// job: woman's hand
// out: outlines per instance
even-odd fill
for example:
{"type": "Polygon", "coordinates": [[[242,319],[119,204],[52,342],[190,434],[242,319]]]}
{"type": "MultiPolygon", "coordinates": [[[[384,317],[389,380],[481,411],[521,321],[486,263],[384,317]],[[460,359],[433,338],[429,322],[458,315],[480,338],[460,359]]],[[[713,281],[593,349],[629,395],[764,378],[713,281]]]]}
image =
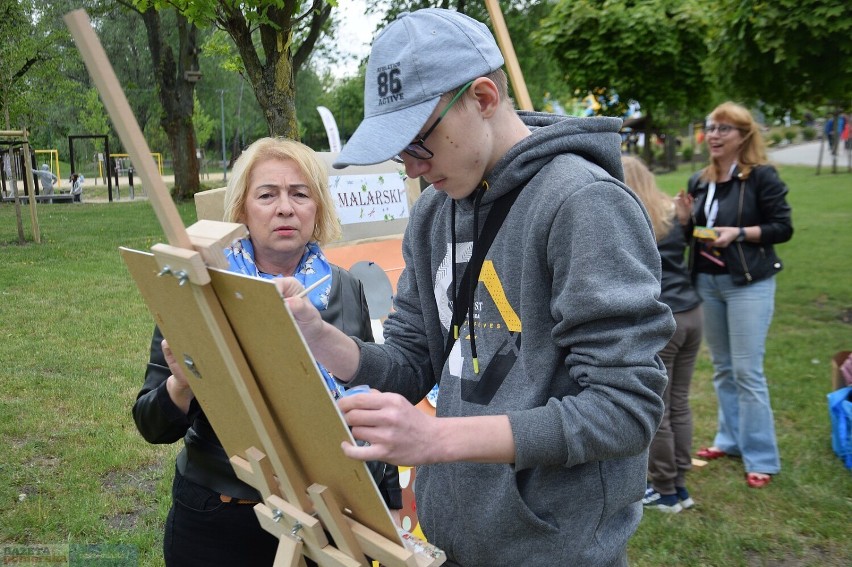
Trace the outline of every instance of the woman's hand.
{"type": "Polygon", "coordinates": [[[739,235],[740,227],[718,227],[714,227],[718,235],[717,239],[708,242],[708,245],[717,248],[726,248],[733,242],[734,242],[739,235]]]}
{"type": "Polygon", "coordinates": [[[676,214],[679,222],[682,226],[686,226],[690,221],[692,213],[694,200],[693,196],[687,193],[683,189],[677,193],[674,199],[676,214]]]}
{"type": "Polygon", "coordinates": [[[360,361],[360,349],[354,340],[332,325],[324,322],[318,310],[307,297],[297,297],[303,290],[302,286],[295,278],[278,278],[273,281],[282,296],[310,349],[315,358],[338,379],[347,382],[356,374],[360,361]]]}
{"type": "Polygon", "coordinates": [[[172,352],[166,339],[162,340],[162,348],[165,359],[172,373],[168,378],[166,382],[166,387],[172,401],[184,414],[188,413],[191,402],[194,398],[194,394],[180,366],[172,352]]]}
{"type": "Polygon", "coordinates": [[[275,285],[287,304],[302,334],[310,345],[313,340],[319,338],[323,330],[323,321],[319,312],[307,297],[296,297],[301,292],[305,290],[299,281],[291,277],[273,279],[275,285]]]}

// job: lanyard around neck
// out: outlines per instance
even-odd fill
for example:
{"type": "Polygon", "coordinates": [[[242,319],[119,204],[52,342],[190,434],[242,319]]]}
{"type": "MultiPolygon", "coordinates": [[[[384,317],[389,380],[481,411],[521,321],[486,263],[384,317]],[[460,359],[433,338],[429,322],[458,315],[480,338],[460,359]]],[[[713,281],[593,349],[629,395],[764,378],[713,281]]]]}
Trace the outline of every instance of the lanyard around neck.
{"type": "MultiPolygon", "coordinates": [[[[708,191],[707,198],[704,204],[704,210],[706,218],[706,227],[711,228],[714,226],[718,211],[718,199],[715,198],[716,186],[715,181],[711,181],[708,186],[708,191]]],[[[736,160],[731,166],[728,174],[731,178],[737,166],[736,160]]]]}

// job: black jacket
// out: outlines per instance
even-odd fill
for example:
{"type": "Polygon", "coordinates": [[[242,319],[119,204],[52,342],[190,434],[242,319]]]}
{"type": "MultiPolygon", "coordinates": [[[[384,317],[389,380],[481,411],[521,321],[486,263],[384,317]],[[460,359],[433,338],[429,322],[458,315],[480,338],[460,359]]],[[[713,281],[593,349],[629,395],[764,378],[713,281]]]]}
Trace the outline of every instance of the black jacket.
{"type": "Polygon", "coordinates": [[[677,228],[677,219],[675,225],[657,244],[661,259],[661,289],[660,300],[671,308],[673,313],[682,313],[698,307],[701,303],[701,299],[694,287],[685,260],[685,252],[687,248],[687,241],[682,231],[677,228]]]}
{"type": "MultiPolygon", "coordinates": [[[[172,374],[165,360],[161,345],[163,338],[159,328],[155,326],[144,384],[133,407],[133,416],[138,430],[149,443],[168,444],[184,438],[184,446],[177,458],[177,468],[184,477],[213,491],[239,499],[260,500],[260,495],[254,488],[238,479],[221,444],[197,401],[194,398],[186,415],[173,403],[166,389],[166,380],[172,374]]],[[[369,342],[373,341],[371,322],[362,283],[345,270],[332,265],[333,283],[328,309],[321,311],[322,318],[345,333],[369,342]]],[[[379,485],[380,492],[390,509],[402,509],[402,501],[398,470],[395,466],[371,467],[371,471],[384,469],[384,476],[379,485]]]]}
{"type": "MultiPolygon", "coordinates": [[[[732,176],[732,182],[719,184],[716,191],[719,204],[715,226],[747,227],[759,225],[761,229],[761,242],[734,242],[720,250],[734,284],[745,285],[774,275],[782,269],[782,262],[775,252],[773,245],[791,240],[793,232],[791,209],[786,200],[788,189],[779,176],[775,168],[769,165],[761,165],[752,169],[748,176],[743,176],[738,167],[732,176]]],[[[694,224],[705,222],[704,207],[708,191],[708,182],[700,179],[700,172],[692,176],[688,185],[688,191],[694,198],[693,221],[687,228],[690,238],[694,224]]],[[[691,247],[690,268],[694,277],[696,245],[691,247]]]]}

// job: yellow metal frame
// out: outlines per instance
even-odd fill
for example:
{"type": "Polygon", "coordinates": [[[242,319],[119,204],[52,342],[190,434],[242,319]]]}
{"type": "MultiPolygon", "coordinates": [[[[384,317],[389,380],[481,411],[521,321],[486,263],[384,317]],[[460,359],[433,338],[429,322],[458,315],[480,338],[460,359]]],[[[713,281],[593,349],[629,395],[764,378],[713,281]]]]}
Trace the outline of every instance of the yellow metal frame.
{"type": "Polygon", "coordinates": [[[32,151],[36,156],[39,154],[51,154],[50,162],[52,167],[55,163],[55,168],[57,179],[57,188],[61,189],[61,185],[62,177],[60,171],[58,152],[58,149],[51,149],[39,150],[37,149],[32,151]]]}

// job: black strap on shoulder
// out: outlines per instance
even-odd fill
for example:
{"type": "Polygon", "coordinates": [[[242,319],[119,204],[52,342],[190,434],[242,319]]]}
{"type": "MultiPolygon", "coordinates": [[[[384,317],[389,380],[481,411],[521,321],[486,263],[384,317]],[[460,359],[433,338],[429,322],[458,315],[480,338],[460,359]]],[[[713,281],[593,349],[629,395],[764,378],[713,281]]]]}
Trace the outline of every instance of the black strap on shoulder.
{"type": "Polygon", "coordinates": [[[493,204],[478,239],[475,240],[472,254],[461,280],[459,294],[454,298],[453,312],[442,361],[442,366],[447,360],[456,340],[454,329],[458,324],[459,328],[465,319],[470,301],[471,279],[478,280],[485,257],[499,230],[524,186],[519,186],[496,200],[493,204]]]}

